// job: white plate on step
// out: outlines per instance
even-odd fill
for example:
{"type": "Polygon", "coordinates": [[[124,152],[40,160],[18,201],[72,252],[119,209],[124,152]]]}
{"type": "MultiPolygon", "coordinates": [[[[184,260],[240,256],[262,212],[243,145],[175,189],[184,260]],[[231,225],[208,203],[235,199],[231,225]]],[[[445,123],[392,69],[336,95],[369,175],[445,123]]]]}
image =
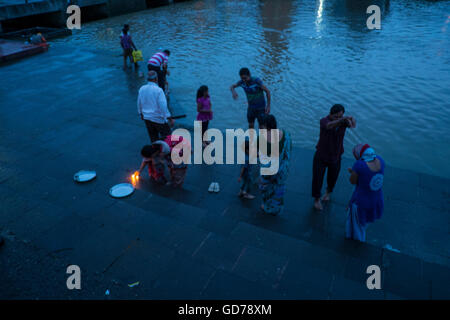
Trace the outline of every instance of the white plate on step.
{"type": "Polygon", "coordinates": [[[135,188],[131,184],[127,183],[120,183],[122,184],[118,184],[112,187],[109,192],[112,197],[117,198],[121,198],[126,197],[130,195],[134,192],[135,188]]]}
{"type": "Polygon", "coordinates": [[[96,173],[95,171],[81,170],[74,175],[74,180],[78,182],[87,182],[93,180],[95,177],[96,179],[96,173]]]}

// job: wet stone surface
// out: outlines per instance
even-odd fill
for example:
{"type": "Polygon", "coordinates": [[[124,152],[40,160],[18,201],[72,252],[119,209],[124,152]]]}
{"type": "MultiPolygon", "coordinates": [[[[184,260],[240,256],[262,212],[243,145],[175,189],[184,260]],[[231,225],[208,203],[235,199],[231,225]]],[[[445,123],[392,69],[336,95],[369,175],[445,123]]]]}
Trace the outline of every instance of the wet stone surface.
{"type": "MultiPolygon", "coordinates": [[[[383,218],[368,228],[368,243],[360,244],[344,239],[345,207],[353,189],[343,168],[332,201],[321,213],[314,212],[310,195],[312,151],[294,147],[284,213],[277,217],[265,215],[259,210],[260,196],[251,202],[237,198],[239,166],[189,166],[184,189],[175,191],[168,187],[153,185],[144,174],[134,194],[127,199],[113,199],[108,195],[109,187],[126,181],[140,163],[139,150],[148,140],[146,129],[136,114],[137,89],[142,81],[132,70],[120,70],[120,60],[92,53],[93,59],[84,60],[82,67],[76,58],[82,49],[59,46],[42,55],[2,67],[0,122],[0,232],[6,240],[0,252],[0,299],[25,299],[194,298],[345,299],[450,298],[448,286],[450,270],[449,205],[448,180],[391,167],[387,170],[385,182],[385,210],[383,218]],[[370,292],[366,286],[366,267],[377,263],[382,269],[383,290],[370,292]],[[66,267],[73,264],[80,266],[82,273],[82,290],[66,289],[66,267]],[[80,169],[97,170],[97,178],[86,184],[76,184],[72,175],[80,169]],[[207,193],[210,181],[218,181],[222,187],[219,194],[207,193]],[[113,67],[98,69],[99,59],[113,67]],[[399,254],[382,248],[387,244],[400,251],[399,254]],[[47,69],[28,67],[45,62],[47,69]],[[61,85],[61,78],[69,75],[69,83],[61,85]],[[92,77],[89,71],[97,68],[99,76],[92,77]],[[132,289],[127,285],[137,281],[141,283],[132,289]]],[[[352,165],[350,160],[345,158],[342,168],[352,165]]],[[[172,107],[182,109],[174,102],[172,107]]]]}

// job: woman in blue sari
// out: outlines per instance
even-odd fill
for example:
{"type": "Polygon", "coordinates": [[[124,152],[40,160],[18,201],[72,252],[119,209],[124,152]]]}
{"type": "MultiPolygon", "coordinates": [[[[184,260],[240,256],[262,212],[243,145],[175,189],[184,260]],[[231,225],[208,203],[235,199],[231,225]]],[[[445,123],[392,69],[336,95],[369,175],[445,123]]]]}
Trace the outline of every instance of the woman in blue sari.
{"type": "MultiPolygon", "coordinates": [[[[261,208],[264,212],[274,215],[278,215],[282,210],[284,206],[284,197],[286,190],[285,184],[289,171],[289,163],[291,155],[291,150],[292,144],[290,134],[283,130],[277,130],[277,125],[275,117],[272,115],[265,115],[261,120],[260,125],[260,129],[267,129],[267,135],[262,135],[258,136],[259,142],[258,146],[261,147],[261,143],[267,145],[267,150],[261,149],[259,150],[260,156],[260,162],[261,168],[268,168],[272,165],[269,163],[265,164],[261,162],[261,158],[271,157],[272,153],[272,130],[276,130],[274,136],[278,138],[279,142],[278,147],[278,165],[278,171],[272,175],[265,175],[261,174],[259,187],[262,194],[262,198],[263,202],[261,208]]],[[[275,152],[273,156],[277,156],[275,152]]]]}
{"type": "Polygon", "coordinates": [[[384,204],[382,188],[383,184],[385,163],[381,157],[375,154],[375,151],[367,144],[364,145],[360,144],[353,148],[353,154],[356,160],[352,168],[347,168],[350,174],[350,183],[354,184],[355,188],[348,206],[348,215],[346,225],[346,238],[365,242],[366,236],[366,230],[368,223],[372,223],[377,219],[381,218],[384,208],[384,204]]]}

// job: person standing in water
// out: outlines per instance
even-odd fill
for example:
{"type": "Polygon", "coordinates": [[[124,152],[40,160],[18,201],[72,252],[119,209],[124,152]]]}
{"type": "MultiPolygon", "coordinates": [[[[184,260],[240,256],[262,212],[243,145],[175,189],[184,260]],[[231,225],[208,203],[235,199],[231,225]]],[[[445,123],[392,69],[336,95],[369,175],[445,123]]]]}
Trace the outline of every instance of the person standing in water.
{"type": "Polygon", "coordinates": [[[242,87],[247,97],[248,104],[247,117],[249,128],[254,128],[254,123],[256,118],[258,120],[258,124],[261,125],[261,120],[264,115],[270,113],[271,99],[271,95],[269,90],[263,83],[259,78],[252,77],[248,68],[241,68],[239,72],[241,80],[234,84],[230,87],[231,92],[234,99],[239,98],[234,88],[242,87]],[[267,104],[264,96],[264,92],[267,97],[267,104]]]}
{"type": "Polygon", "coordinates": [[[131,37],[128,33],[128,29],[123,28],[125,29],[122,30],[122,34],[120,38],[120,43],[123,50],[124,64],[123,68],[126,69],[127,67],[127,58],[131,59],[130,60],[130,63],[134,63],[136,69],[137,67],[138,69],[138,64],[134,62],[133,55],[132,56],[133,50],[138,50],[133,42],[131,37]]]}
{"type": "Polygon", "coordinates": [[[313,163],[312,195],[315,199],[314,206],[317,210],[323,210],[322,201],[328,201],[336,183],[339,175],[341,164],[341,157],[344,152],[343,142],[345,134],[347,128],[356,128],[356,122],[354,118],[350,116],[344,117],[345,109],[341,104],[334,104],[330,110],[330,114],[320,120],[320,136],[314,156],[313,163]],[[327,169],[327,187],[325,195],[321,198],[321,192],[324,176],[327,169]]]}
{"type": "Polygon", "coordinates": [[[165,51],[155,53],[149,60],[147,65],[149,71],[155,71],[158,75],[158,86],[165,92],[166,79],[166,75],[169,75],[168,66],[168,59],[170,55],[170,51],[166,49],[165,51]]]}
{"type": "Polygon", "coordinates": [[[365,242],[366,238],[366,230],[367,224],[381,218],[384,208],[384,202],[382,189],[384,178],[384,171],[385,165],[384,161],[380,156],[376,155],[374,149],[367,144],[357,144],[353,150],[353,154],[356,160],[352,168],[347,168],[350,175],[349,179],[351,184],[356,185],[348,206],[348,215],[346,223],[346,238],[365,242]]]}

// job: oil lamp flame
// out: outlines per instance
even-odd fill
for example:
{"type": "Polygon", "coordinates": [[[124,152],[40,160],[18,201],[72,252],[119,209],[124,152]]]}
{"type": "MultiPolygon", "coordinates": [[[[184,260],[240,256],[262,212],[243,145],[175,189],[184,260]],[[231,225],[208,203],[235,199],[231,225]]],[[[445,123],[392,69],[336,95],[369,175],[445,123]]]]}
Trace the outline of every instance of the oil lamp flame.
{"type": "Polygon", "coordinates": [[[136,172],[131,175],[131,180],[133,185],[135,185],[139,180],[139,172],[136,171],[136,172]]]}

